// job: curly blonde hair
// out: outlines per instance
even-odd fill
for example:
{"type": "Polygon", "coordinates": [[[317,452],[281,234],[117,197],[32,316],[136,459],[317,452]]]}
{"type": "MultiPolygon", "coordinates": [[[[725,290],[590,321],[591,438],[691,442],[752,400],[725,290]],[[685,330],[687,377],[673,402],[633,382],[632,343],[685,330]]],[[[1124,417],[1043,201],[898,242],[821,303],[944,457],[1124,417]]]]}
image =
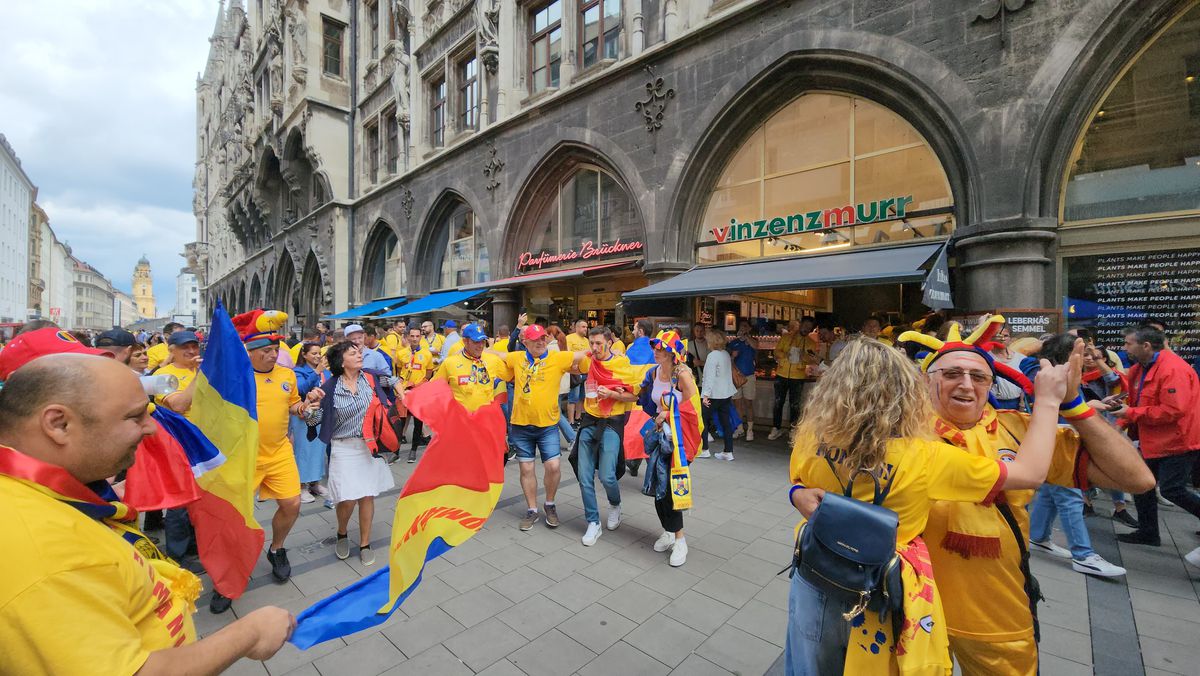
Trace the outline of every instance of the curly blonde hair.
{"type": "Polygon", "coordinates": [[[852,471],[860,470],[877,471],[883,467],[888,442],[897,438],[926,438],[930,436],[929,425],[933,410],[927,389],[917,368],[902,352],[866,337],[851,340],[824,374],[805,405],[804,413],[796,429],[796,440],[808,438],[817,441],[814,450],[822,445],[846,450],[846,466],[852,471]]]}

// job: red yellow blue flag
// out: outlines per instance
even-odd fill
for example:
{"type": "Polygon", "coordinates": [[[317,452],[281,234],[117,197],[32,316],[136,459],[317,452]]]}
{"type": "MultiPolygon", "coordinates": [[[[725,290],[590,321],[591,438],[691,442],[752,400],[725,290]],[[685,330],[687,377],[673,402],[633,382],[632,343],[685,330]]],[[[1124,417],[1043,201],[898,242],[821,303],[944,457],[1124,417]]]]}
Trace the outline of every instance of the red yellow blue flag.
{"type": "Polygon", "coordinates": [[[425,564],[472,537],[490,516],[498,500],[504,481],[505,420],[497,401],[470,412],[457,402],[447,382],[435,379],[405,394],[405,405],[433,431],[432,440],[397,501],[389,555],[390,565],[304,610],[297,618],[297,626],[289,642],[302,649],[383,623],[420,584],[425,564]]]}
{"type": "Polygon", "coordinates": [[[257,401],[254,376],[247,352],[222,304],[218,303],[213,313],[211,330],[206,343],[203,361],[195,382],[190,418],[207,439],[225,456],[225,462],[199,476],[200,498],[187,506],[195,530],[200,557],[218,592],[229,598],[239,598],[243,592],[265,541],[264,532],[253,516],[253,479],[258,447],[257,401]]]}

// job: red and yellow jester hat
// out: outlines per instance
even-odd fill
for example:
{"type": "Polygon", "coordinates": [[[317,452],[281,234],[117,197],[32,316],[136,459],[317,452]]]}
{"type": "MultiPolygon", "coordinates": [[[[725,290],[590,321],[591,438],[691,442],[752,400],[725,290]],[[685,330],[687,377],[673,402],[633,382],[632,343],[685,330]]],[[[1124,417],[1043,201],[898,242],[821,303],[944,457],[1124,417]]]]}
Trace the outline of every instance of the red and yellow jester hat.
{"type": "Polygon", "coordinates": [[[686,343],[682,339],[678,332],[673,330],[660,331],[657,336],[649,341],[652,348],[656,349],[661,348],[666,349],[674,355],[674,359],[676,363],[682,362],[686,359],[687,351],[686,343]]]}
{"type": "Polygon", "coordinates": [[[915,342],[929,349],[920,360],[922,372],[928,372],[933,363],[942,356],[954,352],[969,352],[981,356],[988,364],[994,376],[1003,378],[1019,386],[1028,394],[1034,393],[1032,383],[1019,371],[1004,363],[997,363],[987,348],[992,338],[1006,321],[1002,315],[988,315],[981,323],[967,338],[962,339],[958,322],[950,322],[946,341],[915,331],[906,331],[899,336],[898,342],[915,342]]]}
{"type": "Polygon", "coordinates": [[[281,311],[265,310],[259,308],[232,317],[232,322],[247,350],[252,350],[279,343],[284,337],[275,332],[287,321],[287,314],[281,311]]]}

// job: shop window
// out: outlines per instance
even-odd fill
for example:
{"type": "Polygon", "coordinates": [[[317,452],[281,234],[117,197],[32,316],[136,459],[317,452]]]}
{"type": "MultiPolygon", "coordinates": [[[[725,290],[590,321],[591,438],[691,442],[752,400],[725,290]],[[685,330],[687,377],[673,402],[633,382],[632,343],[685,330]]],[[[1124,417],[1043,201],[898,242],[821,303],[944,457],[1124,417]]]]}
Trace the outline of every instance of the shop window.
{"type": "Polygon", "coordinates": [[[1200,5],[1195,5],[1166,29],[1133,61],[1101,103],[1079,141],[1068,174],[1063,196],[1062,219],[1067,222],[1100,220],[1161,213],[1200,210],[1200,5]]]}
{"type": "Polygon", "coordinates": [[[579,12],[579,59],[583,68],[589,67],[604,59],[615,60],[618,56],[621,21],[620,0],[581,0],[579,12]]]}
{"type": "Polygon", "coordinates": [[[403,263],[397,235],[386,224],[380,223],[368,241],[364,264],[363,299],[374,299],[399,296],[405,292],[403,274],[403,263]]]}
{"type": "Polygon", "coordinates": [[[596,245],[604,243],[640,241],[642,228],[631,198],[614,177],[597,167],[583,166],[558,185],[556,191],[549,196],[536,221],[530,248],[531,253],[556,253],[580,248],[589,243],[596,245]]]}
{"type": "Polygon", "coordinates": [[[531,94],[559,86],[562,44],[561,20],[562,16],[562,0],[555,0],[530,13],[529,22],[529,44],[530,84],[531,94]]]}
{"type": "Polygon", "coordinates": [[[476,227],[476,219],[472,210],[460,202],[445,218],[439,229],[439,240],[445,244],[437,278],[440,288],[451,288],[468,284],[487,282],[490,278],[490,261],[484,233],[476,227]]]}
{"type": "Polygon", "coordinates": [[[768,118],[735,150],[709,196],[696,256],[701,263],[726,262],[768,256],[804,254],[846,247],[886,245],[915,239],[948,237],[954,228],[952,194],[940,160],[918,132],[900,116],[867,99],[829,93],[813,93],[800,96],[768,118]]]}

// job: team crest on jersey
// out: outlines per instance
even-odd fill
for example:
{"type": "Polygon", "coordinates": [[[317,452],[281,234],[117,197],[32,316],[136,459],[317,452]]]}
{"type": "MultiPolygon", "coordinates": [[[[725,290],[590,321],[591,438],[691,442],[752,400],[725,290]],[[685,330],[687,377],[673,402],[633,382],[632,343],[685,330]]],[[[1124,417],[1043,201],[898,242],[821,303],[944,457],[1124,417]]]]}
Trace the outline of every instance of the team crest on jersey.
{"type": "Polygon", "coordinates": [[[1009,449],[1001,449],[998,451],[999,459],[1003,462],[1010,463],[1016,460],[1016,451],[1009,449]]]}
{"type": "Polygon", "coordinates": [[[281,384],[282,389],[286,392],[290,392],[292,389],[291,383],[285,382],[281,384]]]}

